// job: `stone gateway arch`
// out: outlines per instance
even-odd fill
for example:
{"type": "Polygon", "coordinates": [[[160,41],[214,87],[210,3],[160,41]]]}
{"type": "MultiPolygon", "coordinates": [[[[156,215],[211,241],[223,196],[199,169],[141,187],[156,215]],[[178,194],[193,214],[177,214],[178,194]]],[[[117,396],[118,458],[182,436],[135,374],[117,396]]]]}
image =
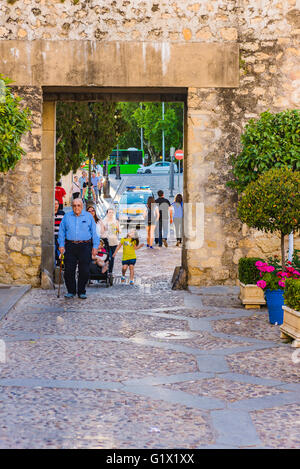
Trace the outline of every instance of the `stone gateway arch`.
{"type": "Polygon", "coordinates": [[[130,0],[125,1],[83,0],[78,1],[18,0],[11,5],[5,0],[0,5],[0,73],[12,79],[16,91],[32,111],[32,131],[22,140],[26,154],[12,172],[0,176],[0,282],[39,285],[41,269],[51,270],[53,263],[53,230],[55,163],[55,107],[57,101],[92,100],[131,101],[182,101],[185,105],[185,120],[184,199],[187,203],[185,236],[181,264],[188,273],[188,285],[235,284],[238,259],[244,255],[267,256],[280,248],[278,238],[250,231],[236,219],[236,196],[226,185],[230,170],[229,155],[239,150],[240,135],[248,119],[268,109],[276,111],[299,106],[299,13],[293,0],[276,1],[232,0],[163,2],[130,0]]]}

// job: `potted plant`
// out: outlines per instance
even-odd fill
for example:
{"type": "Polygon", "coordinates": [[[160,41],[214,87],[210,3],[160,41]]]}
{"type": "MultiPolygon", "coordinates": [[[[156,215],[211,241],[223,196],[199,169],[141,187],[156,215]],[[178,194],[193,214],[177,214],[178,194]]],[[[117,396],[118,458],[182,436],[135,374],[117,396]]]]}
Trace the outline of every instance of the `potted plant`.
{"type": "Polygon", "coordinates": [[[250,258],[244,257],[239,259],[238,272],[239,283],[240,289],[240,298],[242,302],[246,309],[255,308],[260,308],[260,305],[264,305],[266,303],[262,289],[257,286],[257,282],[260,278],[259,276],[259,272],[255,264],[258,261],[263,261],[259,258],[250,258]]]}
{"type": "Polygon", "coordinates": [[[249,184],[246,189],[238,205],[238,213],[241,220],[249,226],[261,230],[272,233],[275,232],[280,232],[281,236],[281,270],[265,263],[259,264],[255,262],[261,273],[261,278],[257,284],[266,291],[266,299],[269,311],[271,307],[270,323],[282,324],[282,313],[283,297],[284,279],[287,274],[287,269],[285,267],[285,236],[292,232],[298,231],[300,227],[300,172],[291,170],[287,168],[274,168],[261,175],[256,181],[249,184]],[[278,315],[273,315],[273,305],[277,305],[278,311],[278,315]]]}
{"type": "Polygon", "coordinates": [[[280,327],[281,334],[281,338],[284,339],[290,338],[294,339],[292,343],[292,347],[300,347],[300,276],[298,279],[292,278],[287,278],[285,285],[284,296],[285,304],[283,307],[284,314],[283,323],[280,327]]]}
{"type": "Polygon", "coordinates": [[[287,279],[300,279],[300,272],[290,265],[284,272],[279,265],[280,264],[270,265],[265,262],[257,261],[255,264],[260,273],[260,279],[257,283],[257,286],[264,290],[269,312],[269,319],[271,324],[282,324],[283,322],[284,291],[287,279]]]}

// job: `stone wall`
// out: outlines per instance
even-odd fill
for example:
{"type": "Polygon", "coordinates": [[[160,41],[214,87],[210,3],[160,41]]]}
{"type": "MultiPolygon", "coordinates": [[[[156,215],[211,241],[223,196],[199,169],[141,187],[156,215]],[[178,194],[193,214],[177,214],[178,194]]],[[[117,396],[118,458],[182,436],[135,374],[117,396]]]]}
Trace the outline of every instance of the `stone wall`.
{"type": "MultiPolygon", "coordinates": [[[[0,4],[0,41],[15,40],[25,41],[21,59],[29,58],[29,41],[82,41],[76,50],[86,41],[91,41],[95,51],[102,44],[108,46],[117,40],[117,49],[123,44],[141,43],[142,52],[149,45],[168,61],[178,46],[186,45],[186,51],[209,44],[240,45],[239,84],[209,86],[209,79],[200,85],[194,85],[202,76],[201,63],[191,71],[187,102],[187,154],[185,160],[185,200],[204,205],[204,242],[192,247],[188,238],[183,254],[183,263],[188,271],[190,284],[235,283],[238,260],[243,255],[268,256],[279,252],[280,243],[277,237],[250,230],[238,221],[236,215],[236,194],[225,186],[229,178],[229,155],[240,150],[240,136],[248,120],[268,109],[275,113],[288,108],[299,108],[300,100],[299,42],[300,26],[299,3],[295,0],[180,0],[174,1],[140,0],[80,0],[76,3],[72,0],[18,0],[11,6],[4,0],[0,4]]],[[[30,106],[34,105],[36,116],[33,130],[25,142],[28,154],[10,175],[1,179],[1,203],[0,248],[5,260],[0,268],[0,282],[38,282],[37,271],[40,262],[41,232],[40,168],[41,90],[25,88],[21,90],[30,106]],[[24,177],[26,186],[29,190],[23,190],[24,177]],[[15,260],[21,268],[14,266],[15,260]]],[[[35,63],[30,73],[35,77],[46,76],[50,70],[44,70],[35,63]]],[[[215,65],[208,63],[208,78],[213,75],[215,65]]],[[[173,82],[166,86],[180,86],[174,73],[173,82]]],[[[12,48],[15,61],[19,52],[12,48]]],[[[38,52],[43,59],[46,48],[38,52]]],[[[300,248],[299,237],[295,246],[300,248]]],[[[195,53],[189,51],[192,60],[195,53]]],[[[126,67],[126,55],[122,58],[126,67]]],[[[24,65],[24,73],[29,72],[24,65]]],[[[163,76],[171,77],[169,72],[163,76]]]]}
{"type": "Polygon", "coordinates": [[[41,89],[30,87],[21,87],[16,89],[17,94],[24,99],[22,103],[31,109],[32,130],[22,139],[22,145],[27,153],[17,164],[14,170],[9,171],[6,175],[0,174],[0,259],[0,283],[10,283],[39,285],[39,281],[41,258],[41,165],[41,143],[42,131],[41,126],[42,96],[41,89]]]}
{"type": "MultiPolygon", "coordinates": [[[[299,56],[300,12],[294,0],[280,2],[272,1],[252,1],[234,2],[228,3],[220,7],[222,19],[230,21],[232,28],[228,33],[227,40],[238,41],[240,48],[240,84],[238,88],[226,89],[190,89],[188,98],[189,120],[189,158],[186,169],[190,186],[188,190],[189,201],[205,203],[205,240],[200,249],[187,251],[187,262],[189,274],[189,284],[233,283],[236,279],[238,259],[243,256],[257,256],[265,258],[275,254],[280,255],[280,237],[259,232],[241,224],[236,217],[237,195],[225,186],[230,177],[229,157],[232,152],[238,152],[240,148],[240,136],[249,118],[258,118],[261,112],[268,110],[277,112],[290,108],[300,108],[300,77],[299,56]],[[232,17],[232,10],[237,15],[235,23],[232,17]],[[197,172],[199,177],[193,177],[197,172]]],[[[300,249],[300,239],[296,236],[295,247],[300,249]]],[[[210,24],[209,37],[202,40],[212,41],[210,24]]]]}

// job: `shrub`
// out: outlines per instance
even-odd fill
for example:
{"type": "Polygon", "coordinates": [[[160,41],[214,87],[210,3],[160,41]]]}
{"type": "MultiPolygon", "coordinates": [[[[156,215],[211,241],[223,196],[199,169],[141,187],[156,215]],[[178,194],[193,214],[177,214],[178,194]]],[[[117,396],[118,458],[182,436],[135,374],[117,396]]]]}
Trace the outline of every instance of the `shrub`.
{"type": "Polygon", "coordinates": [[[273,114],[268,111],[261,113],[259,120],[250,119],[241,138],[242,150],[240,154],[232,156],[233,176],[232,180],[228,184],[230,187],[235,188],[238,192],[242,192],[250,182],[255,181],[262,174],[272,168],[288,167],[293,170],[300,170],[300,162],[299,158],[300,146],[299,131],[300,133],[300,112],[297,110],[288,110],[273,114]]]}
{"type": "Polygon", "coordinates": [[[239,281],[246,285],[249,284],[253,285],[254,284],[256,285],[257,282],[260,278],[259,272],[255,264],[258,261],[262,261],[262,259],[258,258],[248,258],[244,257],[239,259],[238,272],[239,281]]]}
{"type": "Polygon", "coordinates": [[[238,214],[240,219],[249,226],[257,229],[272,233],[277,231],[281,233],[281,258],[283,269],[285,266],[285,259],[284,240],[285,236],[300,229],[300,171],[293,171],[287,168],[282,168],[278,169],[274,168],[261,175],[256,181],[249,184],[246,189],[238,205],[238,214]]]}
{"type": "Polygon", "coordinates": [[[285,305],[295,310],[300,311],[300,279],[294,279],[290,278],[286,280],[286,284],[284,292],[285,305]]]}
{"type": "Polygon", "coordinates": [[[29,118],[30,112],[28,108],[22,109],[21,103],[21,98],[13,94],[12,89],[8,86],[11,81],[0,74],[0,172],[6,173],[9,169],[13,169],[17,163],[25,153],[20,144],[22,136],[31,128],[31,123],[29,118]]]}

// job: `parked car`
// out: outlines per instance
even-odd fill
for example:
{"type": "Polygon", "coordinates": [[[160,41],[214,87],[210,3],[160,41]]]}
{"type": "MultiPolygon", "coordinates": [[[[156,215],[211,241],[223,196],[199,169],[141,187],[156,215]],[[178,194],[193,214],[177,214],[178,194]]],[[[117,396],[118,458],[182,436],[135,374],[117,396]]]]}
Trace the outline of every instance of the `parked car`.
{"type": "Polygon", "coordinates": [[[133,225],[138,227],[145,224],[145,215],[147,212],[147,202],[149,196],[153,196],[153,193],[149,186],[128,186],[123,193],[117,206],[117,218],[121,226],[126,226],[133,225]]]}
{"type": "MultiPolygon", "coordinates": [[[[167,174],[170,172],[171,166],[171,162],[163,162],[159,161],[161,162],[156,162],[148,166],[142,166],[137,170],[137,174],[159,174],[157,173],[167,174]]],[[[177,173],[178,171],[177,165],[173,162],[174,168],[174,173],[177,173]]]]}

